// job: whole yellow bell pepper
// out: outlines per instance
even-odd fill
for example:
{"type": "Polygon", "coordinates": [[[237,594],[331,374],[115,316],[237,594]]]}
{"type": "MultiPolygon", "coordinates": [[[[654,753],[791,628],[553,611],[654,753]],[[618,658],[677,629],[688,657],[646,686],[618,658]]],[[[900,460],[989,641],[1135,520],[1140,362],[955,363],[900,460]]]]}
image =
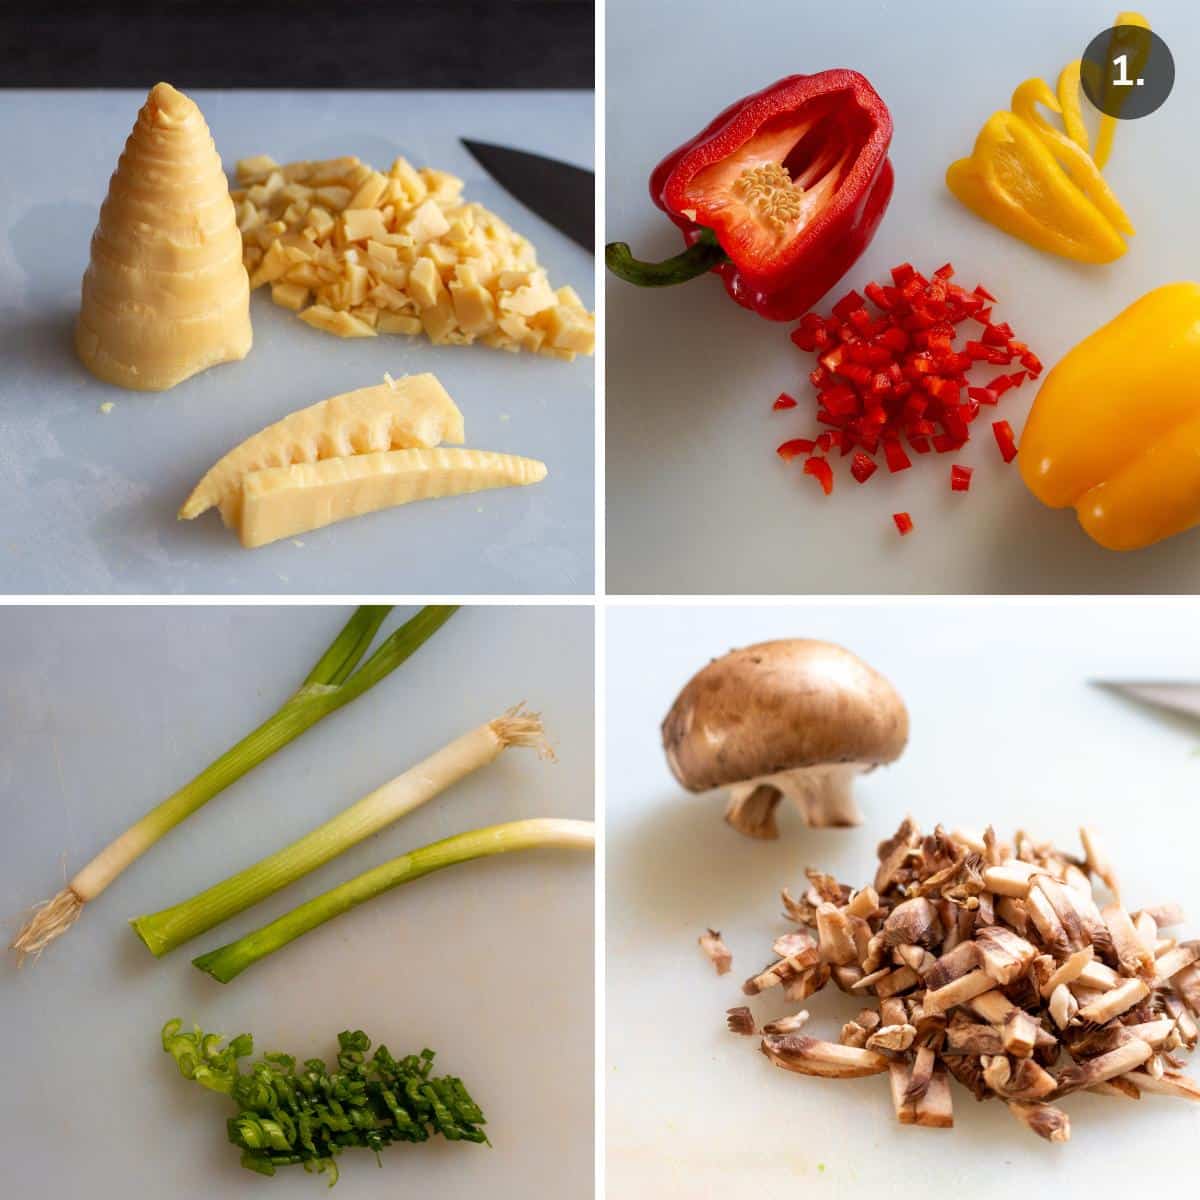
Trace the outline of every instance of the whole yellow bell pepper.
{"type": "Polygon", "coordinates": [[[1200,284],[1181,281],[1152,290],[1073,348],[1048,374],[1038,394],[1021,438],[1019,460],[1023,480],[1038,499],[1052,508],[1074,506],[1083,529],[1096,543],[1113,550],[1129,550],[1147,546],[1200,524],[1200,284]]]}

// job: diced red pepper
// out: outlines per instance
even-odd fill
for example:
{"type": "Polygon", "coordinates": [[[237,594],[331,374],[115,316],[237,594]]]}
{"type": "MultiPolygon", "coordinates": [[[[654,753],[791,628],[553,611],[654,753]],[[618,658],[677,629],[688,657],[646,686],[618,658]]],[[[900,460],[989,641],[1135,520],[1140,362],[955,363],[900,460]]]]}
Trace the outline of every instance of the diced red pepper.
{"type": "Polygon", "coordinates": [[[858,483],[862,484],[875,473],[878,468],[876,463],[865,453],[859,452],[854,455],[851,465],[851,474],[858,483]]]}
{"type": "Polygon", "coordinates": [[[776,453],[786,462],[801,454],[808,454],[813,450],[816,444],[813,440],[805,438],[797,438],[785,442],[778,447],[776,453]]]}
{"type": "Polygon", "coordinates": [[[910,468],[912,464],[910,459],[897,438],[885,438],[883,443],[886,462],[890,472],[895,473],[910,468]]]}
{"type": "Polygon", "coordinates": [[[772,406],[775,411],[790,409],[797,407],[798,401],[790,395],[786,393],[780,393],[772,406]]]}
{"type": "MultiPolygon", "coordinates": [[[[861,484],[879,468],[872,456],[883,450],[883,461],[893,473],[913,465],[905,446],[916,454],[957,452],[969,439],[971,426],[984,406],[997,407],[1003,395],[1043,369],[1042,364],[1006,321],[992,321],[994,297],[981,286],[970,292],[953,282],[953,264],[946,263],[927,278],[906,262],[892,269],[892,286],[873,282],[838,299],[830,316],[806,313],[790,336],[799,347],[820,357],[809,378],[817,394],[817,421],[828,428],[814,440],[798,439],[779,447],[782,458],[810,452],[804,469],[825,485],[826,470],[832,486],[832,469],[823,457],[836,450],[851,458],[850,473],[861,484]],[[1006,366],[1018,359],[1021,369],[994,376],[984,387],[970,383],[968,373],[978,361],[1006,366]],[[978,321],[983,331],[956,350],[957,326],[969,318],[978,321]]],[[[992,429],[1007,459],[1017,452],[1007,423],[996,422],[992,429]],[[1009,430],[1007,448],[1001,428],[1009,430]]],[[[972,470],[955,466],[950,477],[953,490],[968,490],[972,470]]]]}
{"type": "Polygon", "coordinates": [[[852,290],[833,305],[832,313],[838,320],[847,321],[851,313],[859,309],[863,309],[865,304],[864,297],[856,291],[852,290]]]}
{"type": "Polygon", "coordinates": [[[863,288],[866,295],[879,309],[886,311],[892,306],[886,289],[876,281],[872,281],[863,288]]]}
{"type": "Polygon", "coordinates": [[[914,527],[911,517],[907,512],[893,513],[893,520],[901,536],[904,536],[911,532],[914,527]]]}
{"type": "Polygon", "coordinates": [[[1042,372],[1044,368],[1040,359],[1030,351],[1027,350],[1020,355],[1019,360],[1021,364],[1029,373],[1033,378],[1037,378],[1042,372]]]}
{"type": "Polygon", "coordinates": [[[998,404],[999,396],[993,386],[987,387],[972,387],[968,388],[968,396],[980,404],[994,405],[998,404]]]}
{"type": "Polygon", "coordinates": [[[1007,419],[992,423],[993,432],[1001,454],[1006,463],[1011,462],[1016,456],[1018,451],[1013,430],[1007,419]]]}
{"type": "Polygon", "coordinates": [[[824,458],[810,457],[804,463],[803,472],[816,478],[827,496],[832,493],[834,482],[832,470],[829,464],[824,458]]]}

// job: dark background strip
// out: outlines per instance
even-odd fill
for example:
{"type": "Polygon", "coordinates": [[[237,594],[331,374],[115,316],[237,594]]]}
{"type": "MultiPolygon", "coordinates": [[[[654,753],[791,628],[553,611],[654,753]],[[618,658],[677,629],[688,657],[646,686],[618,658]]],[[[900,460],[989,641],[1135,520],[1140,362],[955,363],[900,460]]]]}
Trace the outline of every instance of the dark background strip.
{"type": "Polygon", "coordinates": [[[591,0],[437,0],[328,0],[324,3],[289,2],[237,3],[189,0],[100,0],[84,5],[38,0],[0,0],[0,85],[11,87],[148,87],[162,78],[182,88],[592,88],[594,84],[594,7],[591,0]]]}

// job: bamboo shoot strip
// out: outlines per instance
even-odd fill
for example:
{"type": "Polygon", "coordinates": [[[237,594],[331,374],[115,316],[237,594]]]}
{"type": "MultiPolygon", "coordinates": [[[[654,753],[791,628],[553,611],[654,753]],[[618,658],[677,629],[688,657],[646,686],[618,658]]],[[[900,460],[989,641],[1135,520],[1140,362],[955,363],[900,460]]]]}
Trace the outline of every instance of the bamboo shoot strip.
{"type": "Polygon", "coordinates": [[[192,964],[226,984],[247,968],[325,922],[389,890],[449,866],[492,855],[537,847],[594,848],[596,831],[593,822],[550,818],[531,818],[466,832],[406,853],[347,882],[307,902],[269,924],[237,940],[194,959],[192,964]]]}
{"type": "Polygon", "coordinates": [[[509,746],[534,747],[545,757],[552,755],[544,740],[540,717],[517,706],[498,718],[463,735],[287,847],[176,906],[134,919],[131,923],[146,947],[158,958],[271,895],[429,801],[476,770],[491,763],[509,746]]]}
{"type": "Polygon", "coordinates": [[[86,906],[159,839],[224,789],[324,717],[356,699],[401,664],[426,642],[456,611],[456,606],[428,606],[386,638],[361,667],[357,666],[392,606],[360,606],[293,696],[277,712],[117,838],[79,872],[58,895],[38,905],[11,945],[21,965],[28,955],[38,956],[49,944],[73,926],[86,906]]]}

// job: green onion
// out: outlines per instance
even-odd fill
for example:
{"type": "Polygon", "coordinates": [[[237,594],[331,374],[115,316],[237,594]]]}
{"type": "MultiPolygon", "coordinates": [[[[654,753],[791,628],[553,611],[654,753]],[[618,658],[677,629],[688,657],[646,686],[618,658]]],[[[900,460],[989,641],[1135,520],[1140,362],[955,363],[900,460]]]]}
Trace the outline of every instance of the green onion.
{"type": "Polygon", "coordinates": [[[144,944],[157,958],[271,895],[430,800],[477,769],[491,763],[509,746],[530,746],[550,757],[539,716],[515,707],[502,716],[463,735],[287,847],[176,906],[134,919],[131,923],[144,944]]]}
{"type": "Polygon", "coordinates": [[[166,1023],[161,1033],[162,1048],[174,1058],[183,1077],[231,1098],[238,1112],[226,1122],[228,1140],[242,1150],[242,1166],[269,1177],[281,1166],[301,1164],[306,1170],[327,1173],[332,1187],[339,1177],[335,1160],[346,1148],[361,1147],[379,1153],[394,1142],[424,1143],[437,1134],[452,1142],[487,1143],[484,1114],[457,1076],[432,1076],[434,1053],[428,1049],[397,1059],[381,1044],[368,1060],[371,1040],[361,1031],[339,1033],[337,1067],[331,1071],[321,1059],[307,1058],[299,1067],[294,1056],[267,1052],[245,1072],[237,1060],[253,1054],[253,1037],[243,1033],[222,1048],[220,1034],[182,1033],[182,1022],[176,1019],[166,1023]]]}
{"type": "Polygon", "coordinates": [[[269,924],[237,940],[194,959],[193,964],[225,984],[263,958],[333,918],[389,890],[449,866],[492,855],[539,847],[592,848],[596,842],[593,822],[548,818],[532,818],[488,827],[460,834],[401,855],[307,902],[269,924]]]}
{"type": "Polygon", "coordinates": [[[78,873],[61,892],[37,907],[12,944],[21,963],[28,954],[38,955],[76,922],[84,909],[131,864],[173,828],[231,784],[324,717],[356,699],[404,662],[453,615],[457,606],[427,606],[403,626],[388,636],[365,664],[358,666],[391,606],[362,606],[358,609],[297,691],[276,713],[117,838],[78,873]]]}

